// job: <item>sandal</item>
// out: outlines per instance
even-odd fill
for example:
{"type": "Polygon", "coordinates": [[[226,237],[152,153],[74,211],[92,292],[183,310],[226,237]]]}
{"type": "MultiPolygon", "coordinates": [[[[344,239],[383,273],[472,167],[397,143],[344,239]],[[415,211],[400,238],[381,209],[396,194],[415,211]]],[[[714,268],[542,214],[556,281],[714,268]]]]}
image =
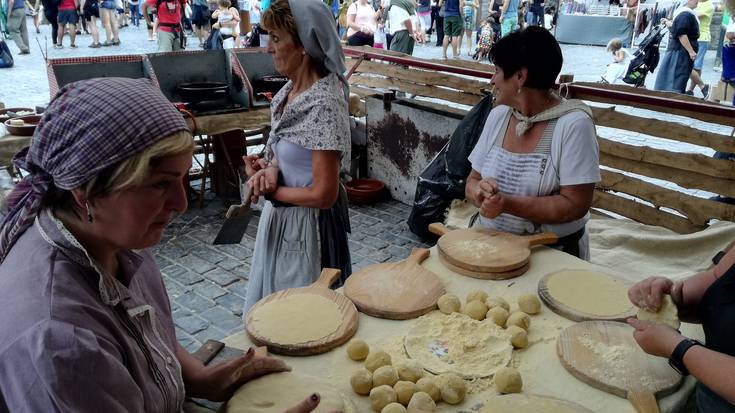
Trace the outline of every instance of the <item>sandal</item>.
{"type": "Polygon", "coordinates": [[[53,47],[55,48],[53,49],[63,49],[63,45],[59,44],[55,44],[53,47]]]}
{"type": "Polygon", "coordinates": [[[106,41],[105,42],[101,44],[101,46],[106,47],[111,46],[113,43],[106,41]]]}
{"type": "Polygon", "coordinates": [[[100,48],[101,46],[101,44],[99,43],[93,43],[88,46],[91,48],[100,48]]]}
{"type": "Polygon", "coordinates": [[[77,47],[75,44],[71,44],[70,47],[74,49],[78,48],[77,47]]]}
{"type": "Polygon", "coordinates": [[[120,40],[115,40],[117,41],[113,41],[111,44],[114,46],[117,46],[121,44],[120,40]]]}

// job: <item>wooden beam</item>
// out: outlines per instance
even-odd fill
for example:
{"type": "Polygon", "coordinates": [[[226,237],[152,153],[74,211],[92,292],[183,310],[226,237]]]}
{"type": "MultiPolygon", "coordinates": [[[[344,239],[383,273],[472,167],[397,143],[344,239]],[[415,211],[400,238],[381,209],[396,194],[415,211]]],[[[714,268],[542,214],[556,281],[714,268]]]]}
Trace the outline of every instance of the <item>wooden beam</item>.
{"type": "Polygon", "coordinates": [[[731,221],[735,221],[735,206],[693,196],[677,191],[666,188],[615,172],[601,169],[602,181],[597,184],[597,188],[609,191],[621,192],[647,201],[658,207],[665,207],[676,210],[684,215],[695,225],[706,226],[710,219],[715,219],[731,221]]]}
{"type": "Polygon", "coordinates": [[[494,66],[488,63],[483,63],[458,59],[424,59],[398,52],[382,49],[375,49],[368,46],[349,46],[350,49],[388,56],[407,58],[420,62],[439,64],[450,66],[470,69],[488,72],[489,73],[494,73],[494,66]]]}
{"type": "Polygon", "coordinates": [[[481,100],[480,96],[468,94],[453,90],[445,89],[430,85],[421,85],[396,79],[373,77],[367,76],[360,74],[354,74],[349,83],[364,86],[385,89],[394,89],[412,94],[436,98],[465,105],[473,106],[481,100]]]}
{"type": "Polygon", "coordinates": [[[711,148],[718,151],[735,153],[735,137],[705,131],[673,122],[644,118],[623,113],[612,108],[593,108],[592,109],[596,126],[610,127],[688,143],[711,148]]]}
{"type": "Polygon", "coordinates": [[[600,153],[603,153],[635,161],[640,161],[648,163],[686,171],[694,172],[711,177],[729,179],[735,179],[735,165],[732,161],[720,159],[715,159],[701,154],[672,152],[664,150],[651,148],[652,147],[630,145],[599,137],[598,138],[600,153]]]}
{"type": "Polygon", "coordinates": [[[594,195],[592,207],[605,210],[619,214],[644,224],[660,226],[670,229],[681,234],[693,233],[704,229],[704,226],[695,225],[683,217],[659,210],[648,205],[600,190],[596,189],[594,195]]]}
{"type": "MultiPolygon", "coordinates": [[[[196,129],[195,134],[203,134],[210,135],[219,134],[234,130],[253,130],[262,128],[270,125],[270,108],[262,108],[260,109],[253,109],[241,112],[200,116],[196,116],[196,129]]],[[[191,129],[194,124],[190,118],[186,118],[187,123],[191,129]]]]}
{"type": "Polygon", "coordinates": [[[440,72],[406,68],[400,66],[377,62],[369,61],[364,61],[358,68],[356,72],[376,74],[411,82],[430,85],[443,86],[459,90],[475,95],[482,96],[481,89],[489,89],[491,86],[489,81],[481,81],[440,72]]]}
{"type": "Polygon", "coordinates": [[[600,152],[600,164],[612,168],[623,171],[671,182],[688,189],[699,189],[725,196],[731,197],[735,197],[735,186],[732,180],[720,178],[715,178],[702,174],[639,161],[634,161],[600,152]]]}

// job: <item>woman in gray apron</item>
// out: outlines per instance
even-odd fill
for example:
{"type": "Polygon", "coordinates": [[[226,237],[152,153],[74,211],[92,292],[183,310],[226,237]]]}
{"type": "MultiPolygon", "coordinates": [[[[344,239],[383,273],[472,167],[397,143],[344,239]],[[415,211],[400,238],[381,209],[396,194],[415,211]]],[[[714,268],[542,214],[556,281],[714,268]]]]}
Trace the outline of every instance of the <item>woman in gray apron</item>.
{"type": "Polygon", "coordinates": [[[345,71],[344,60],[334,19],[326,5],[319,0],[275,0],[260,20],[271,36],[267,50],[273,54],[276,69],[291,80],[275,95],[271,105],[271,132],[263,158],[247,156],[245,162],[254,200],[263,195],[267,200],[259,222],[244,311],[244,315],[261,298],[278,290],[309,285],[317,279],[322,268],[331,267],[341,269],[343,278],[352,272],[346,234],[349,230],[346,198],[339,180],[339,171],[347,168],[350,157],[350,137],[347,99],[349,92],[343,75],[345,71]]]}
{"type": "Polygon", "coordinates": [[[696,391],[697,413],[735,413],[735,383],[732,379],[735,368],[735,337],[732,330],[735,325],[735,248],[731,245],[727,252],[720,252],[713,259],[714,266],[709,269],[684,280],[675,282],[664,277],[652,277],[631,287],[628,294],[632,304],[655,312],[660,308],[663,294],[670,294],[673,302],[677,307],[680,320],[692,323],[702,323],[706,343],[687,338],[669,326],[631,319],[627,320],[636,330],[633,336],[644,351],[656,356],[669,358],[669,364],[682,375],[692,375],[699,381],[696,391]]]}
{"type": "Polygon", "coordinates": [[[504,37],[489,51],[497,70],[492,80],[497,105],[490,113],[478,142],[469,157],[472,167],[466,186],[466,195],[480,210],[476,226],[522,235],[548,231],[556,233],[560,239],[556,247],[580,258],[589,259],[589,248],[585,226],[588,219],[595,183],[600,181],[598,144],[590,109],[580,101],[562,99],[551,90],[562,67],[562,53],[554,37],[545,29],[534,26],[504,37]]]}

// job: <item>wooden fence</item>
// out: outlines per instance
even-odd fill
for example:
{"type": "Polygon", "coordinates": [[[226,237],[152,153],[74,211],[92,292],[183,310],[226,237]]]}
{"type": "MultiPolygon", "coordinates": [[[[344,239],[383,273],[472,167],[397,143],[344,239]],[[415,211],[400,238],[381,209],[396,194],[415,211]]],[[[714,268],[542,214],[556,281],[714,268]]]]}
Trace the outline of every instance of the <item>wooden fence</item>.
{"type": "MultiPolygon", "coordinates": [[[[704,191],[735,199],[735,163],[702,154],[705,150],[683,152],[650,147],[647,140],[644,145],[634,145],[599,136],[601,127],[612,128],[619,134],[641,134],[652,141],[661,138],[718,151],[735,153],[735,140],[732,136],[732,129],[735,125],[735,108],[716,104],[677,94],[651,91],[620,85],[606,85],[595,83],[572,83],[560,86],[560,93],[568,97],[585,100],[593,106],[593,113],[598,132],[602,180],[596,187],[593,208],[615,213],[643,223],[665,227],[680,233],[690,233],[706,228],[713,219],[735,221],[735,206],[711,200],[697,192],[704,191]],[[630,113],[643,113],[640,109],[687,117],[680,123],[630,113]],[[730,134],[710,132],[694,126],[687,119],[707,123],[730,134]]],[[[493,67],[487,64],[450,60],[443,61],[416,59],[397,53],[365,48],[346,48],[347,66],[351,73],[350,82],[352,91],[363,96],[393,90],[425,98],[456,111],[459,105],[471,106],[478,102],[490,88],[493,67]]]]}

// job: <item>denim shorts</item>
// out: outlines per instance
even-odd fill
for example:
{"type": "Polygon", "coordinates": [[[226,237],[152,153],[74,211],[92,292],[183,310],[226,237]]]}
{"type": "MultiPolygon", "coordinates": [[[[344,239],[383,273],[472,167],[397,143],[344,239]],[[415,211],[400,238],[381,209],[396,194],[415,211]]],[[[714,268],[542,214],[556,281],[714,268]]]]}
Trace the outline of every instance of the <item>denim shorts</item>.
{"type": "Polygon", "coordinates": [[[701,72],[703,65],[704,59],[707,51],[709,42],[707,41],[698,41],[698,50],[697,55],[695,59],[693,68],[701,72]]]}

